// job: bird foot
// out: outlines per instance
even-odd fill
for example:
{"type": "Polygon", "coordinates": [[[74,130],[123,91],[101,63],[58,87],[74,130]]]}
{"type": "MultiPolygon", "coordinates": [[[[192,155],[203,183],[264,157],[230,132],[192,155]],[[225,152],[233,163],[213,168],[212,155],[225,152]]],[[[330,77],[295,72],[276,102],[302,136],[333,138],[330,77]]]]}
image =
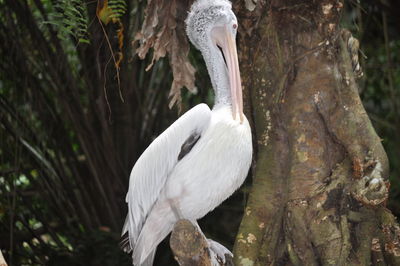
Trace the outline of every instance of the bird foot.
{"type": "Polygon", "coordinates": [[[198,221],[193,221],[193,225],[197,226],[198,230],[204,237],[207,240],[208,248],[210,252],[211,264],[213,266],[222,266],[220,265],[229,266],[234,266],[233,261],[233,256],[232,252],[225,247],[219,243],[211,239],[206,238],[200,227],[197,222],[198,221]]]}
{"type": "Polygon", "coordinates": [[[232,265],[228,262],[233,258],[233,255],[230,250],[229,250],[225,247],[219,243],[210,239],[207,239],[208,244],[210,252],[215,254],[209,254],[212,259],[212,265],[232,265]]]}

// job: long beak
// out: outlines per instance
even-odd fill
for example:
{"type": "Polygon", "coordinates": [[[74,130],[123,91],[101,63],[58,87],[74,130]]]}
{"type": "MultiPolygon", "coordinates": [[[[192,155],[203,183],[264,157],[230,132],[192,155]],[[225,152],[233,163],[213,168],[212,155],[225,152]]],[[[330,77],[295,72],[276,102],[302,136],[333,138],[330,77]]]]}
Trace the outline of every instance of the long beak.
{"type": "Polygon", "coordinates": [[[228,70],[228,74],[230,83],[231,94],[232,104],[232,115],[235,120],[237,113],[239,113],[240,121],[242,124],[244,115],[243,112],[243,102],[241,82],[240,72],[239,67],[238,61],[237,50],[234,35],[225,26],[222,30],[222,33],[219,39],[219,44],[224,54],[226,61],[228,70]]]}

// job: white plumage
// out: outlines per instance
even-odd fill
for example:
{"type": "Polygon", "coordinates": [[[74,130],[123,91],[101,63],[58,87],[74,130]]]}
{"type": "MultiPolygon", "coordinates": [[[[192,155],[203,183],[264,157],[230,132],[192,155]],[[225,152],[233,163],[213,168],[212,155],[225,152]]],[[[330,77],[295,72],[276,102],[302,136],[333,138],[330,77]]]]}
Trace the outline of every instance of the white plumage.
{"type": "MultiPolygon", "coordinates": [[[[125,251],[132,251],[133,265],[152,265],[157,245],[170,233],[175,222],[179,219],[185,218],[194,221],[204,216],[232,194],[243,183],[251,163],[252,149],[250,126],[242,111],[240,78],[234,41],[237,23],[229,2],[222,0],[215,1],[199,0],[193,6],[187,20],[188,35],[197,48],[203,53],[216,95],[215,104],[211,111],[206,104],[199,104],[184,114],[157,138],[151,144],[140,157],[133,168],[130,177],[129,189],[126,198],[128,205],[128,213],[122,233],[125,237],[121,243],[125,251]],[[217,45],[221,47],[223,55],[217,45]]],[[[210,242],[212,247],[216,242],[210,242]]]]}

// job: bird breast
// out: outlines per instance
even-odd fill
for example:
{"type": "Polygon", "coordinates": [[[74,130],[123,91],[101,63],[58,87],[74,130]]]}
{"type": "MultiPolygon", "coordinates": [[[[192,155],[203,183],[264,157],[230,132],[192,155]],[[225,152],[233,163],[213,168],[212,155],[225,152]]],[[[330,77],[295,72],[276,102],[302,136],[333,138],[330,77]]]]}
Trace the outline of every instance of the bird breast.
{"type": "Polygon", "coordinates": [[[251,163],[252,153],[252,147],[251,132],[249,124],[246,117],[242,123],[237,120],[233,120],[230,107],[221,107],[213,109],[210,123],[208,127],[202,134],[199,140],[193,148],[176,166],[168,177],[163,195],[168,201],[173,203],[179,210],[184,217],[190,219],[199,219],[212,210],[233,193],[242,184],[246,177],[251,163]]]}

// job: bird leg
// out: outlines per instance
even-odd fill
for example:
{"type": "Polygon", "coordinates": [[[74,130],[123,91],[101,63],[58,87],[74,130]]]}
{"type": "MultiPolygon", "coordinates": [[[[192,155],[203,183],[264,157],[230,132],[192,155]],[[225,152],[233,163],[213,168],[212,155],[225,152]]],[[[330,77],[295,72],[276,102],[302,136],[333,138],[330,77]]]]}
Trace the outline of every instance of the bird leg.
{"type": "Polygon", "coordinates": [[[182,214],[178,205],[179,205],[179,202],[180,201],[169,198],[170,199],[167,199],[168,204],[169,204],[172,211],[173,212],[176,219],[178,221],[184,218],[182,214]]]}

